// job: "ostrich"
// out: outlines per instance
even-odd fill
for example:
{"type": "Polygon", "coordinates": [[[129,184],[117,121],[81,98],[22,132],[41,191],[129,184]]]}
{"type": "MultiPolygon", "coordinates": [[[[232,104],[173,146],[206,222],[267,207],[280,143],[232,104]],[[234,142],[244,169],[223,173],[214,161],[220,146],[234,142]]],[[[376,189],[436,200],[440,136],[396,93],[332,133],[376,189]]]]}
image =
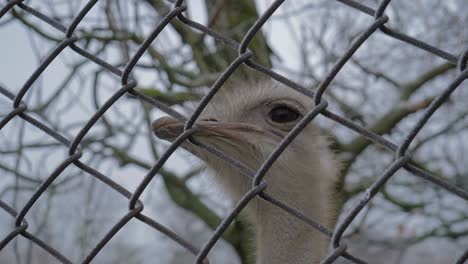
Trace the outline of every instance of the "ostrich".
{"type": "MultiPolygon", "coordinates": [[[[223,86],[204,110],[195,125],[198,129],[194,137],[201,142],[216,147],[253,170],[257,169],[273,150],[302,117],[313,105],[312,99],[271,79],[258,77],[253,80],[232,82],[223,86]]],[[[311,123],[300,133],[282,154],[264,177],[268,185],[265,191],[276,198],[294,207],[312,219],[329,226],[333,223],[336,213],[336,199],[333,195],[333,185],[335,176],[341,166],[330,149],[327,139],[316,125],[311,123]]],[[[328,242],[325,236],[281,209],[259,198],[255,198],[244,210],[246,220],[253,225],[255,232],[256,264],[305,264],[318,263],[325,255],[328,242]]],[[[236,202],[251,186],[251,180],[226,163],[210,153],[186,141],[182,146],[206,162],[213,171],[223,190],[236,202]]],[[[183,123],[171,117],[162,117],[153,122],[152,129],[156,136],[164,140],[173,141],[183,130],[183,123]]]]}

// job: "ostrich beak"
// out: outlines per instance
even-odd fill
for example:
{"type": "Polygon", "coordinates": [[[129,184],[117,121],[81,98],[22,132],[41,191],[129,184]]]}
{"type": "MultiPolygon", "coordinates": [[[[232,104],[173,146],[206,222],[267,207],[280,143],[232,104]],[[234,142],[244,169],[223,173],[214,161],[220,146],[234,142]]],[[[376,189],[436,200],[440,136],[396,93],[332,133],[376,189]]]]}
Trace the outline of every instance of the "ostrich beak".
{"type": "MultiPolygon", "coordinates": [[[[258,133],[263,131],[260,127],[251,124],[245,123],[223,122],[219,122],[213,119],[204,119],[206,120],[197,121],[193,127],[197,129],[194,135],[197,136],[202,136],[209,137],[207,136],[221,137],[229,139],[246,140],[241,136],[243,133],[256,132],[258,133]]],[[[184,123],[172,117],[167,117],[167,116],[155,120],[152,124],[152,130],[157,137],[165,140],[172,141],[183,132],[184,123]]]]}

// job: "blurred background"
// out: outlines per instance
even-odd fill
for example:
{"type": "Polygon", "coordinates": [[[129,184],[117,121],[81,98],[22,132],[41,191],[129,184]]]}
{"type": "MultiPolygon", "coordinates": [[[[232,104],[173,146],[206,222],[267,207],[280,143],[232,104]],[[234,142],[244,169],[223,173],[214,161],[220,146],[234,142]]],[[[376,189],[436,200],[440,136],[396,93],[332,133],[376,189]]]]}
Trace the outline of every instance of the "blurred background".
{"type": "MultiPolygon", "coordinates": [[[[332,110],[398,144],[408,132],[423,110],[456,76],[455,65],[426,52],[377,32],[361,47],[335,79],[325,94],[332,110]]],[[[354,221],[346,236],[352,253],[374,263],[451,263],[468,248],[468,203],[454,195],[400,169],[354,221]]],[[[265,25],[249,47],[255,53],[254,60],[313,90],[357,36],[373,22],[373,18],[335,1],[321,0],[309,1],[286,1],[265,25]]],[[[74,166],[68,166],[26,216],[30,231],[75,262],[81,261],[102,238],[127,212],[128,201],[115,191],[74,166]]],[[[153,42],[131,74],[138,82],[138,90],[188,115],[220,74],[237,55],[236,51],[174,19],[153,42]]],[[[144,212],[200,249],[232,206],[232,202],[215,186],[203,163],[180,148],[170,159],[143,194],[144,212]]],[[[84,155],[80,160],[133,191],[168,146],[151,134],[149,123],[164,113],[131,96],[124,96],[113,105],[85,137],[81,145],[84,155]]],[[[34,84],[24,99],[30,114],[70,139],[74,138],[96,110],[121,87],[119,78],[67,48],[52,63],[34,84]]],[[[76,44],[111,64],[122,69],[155,26],[173,7],[169,0],[100,0],[74,31],[80,38],[76,44]]],[[[20,118],[15,118],[0,131],[0,199],[19,211],[38,187],[68,155],[68,148],[20,118]]],[[[417,137],[411,148],[418,166],[468,191],[468,89],[466,81],[455,92],[449,101],[440,108],[417,137]]],[[[37,18],[15,7],[0,20],[0,86],[16,94],[37,67],[65,36],[37,18]]],[[[468,16],[466,0],[424,0],[402,1],[394,0],[387,9],[388,26],[456,55],[466,49],[468,44],[468,16]]],[[[337,189],[343,196],[341,206],[344,213],[393,160],[394,154],[366,140],[358,134],[319,115],[316,121],[330,136],[333,148],[345,163],[337,189]]],[[[193,255],[157,231],[137,221],[130,221],[96,257],[95,263],[193,263],[193,255]]],[[[239,42],[272,1],[268,0],[190,0],[186,16],[239,42]]],[[[212,263],[236,264],[245,261],[250,232],[245,222],[237,220],[228,234],[216,246],[210,255],[212,263]]],[[[26,239],[17,236],[0,254],[0,263],[57,263],[55,259],[26,239]]],[[[68,26],[87,1],[44,0],[23,2],[68,26]]],[[[14,218],[0,210],[0,237],[4,237],[14,228],[14,218]]],[[[6,97],[0,97],[0,117],[11,111],[12,103],[6,97]]],[[[358,1],[375,9],[379,1],[358,1]]]]}

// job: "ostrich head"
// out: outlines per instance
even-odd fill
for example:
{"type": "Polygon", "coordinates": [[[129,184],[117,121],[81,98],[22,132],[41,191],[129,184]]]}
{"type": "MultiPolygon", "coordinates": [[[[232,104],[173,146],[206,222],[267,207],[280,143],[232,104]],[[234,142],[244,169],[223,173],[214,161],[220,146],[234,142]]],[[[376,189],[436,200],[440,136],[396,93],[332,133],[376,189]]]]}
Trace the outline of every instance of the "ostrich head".
{"type": "MultiPolygon", "coordinates": [[[[202,113],[195,125],[197,132],[193,135],[196,140],[215,147],[255,171],[289,132],[313,106],[313,100],[271,79],[260,78],[253,80],[226,84],[214,97],[202,113]]],[[[311,123],[302,131],[286,149],[266,174],[264,178],[268,185],[265,192],[299,210],[309,217],[325,224],[330,224],[334,215],[334,206],[332,192],[333,179],[339,166],[329,148],[327,141],[317,126],[311,123]]],[[[254,226],[256,230],[257,263],[315,263],[323,254],[326,243],[325,238],[282,210],[256,197],[246,209],[247,218],[254,226]]],[[[224,161],[204,150],[197,147],[186,141],[183,147],[205,161],[214,171],[224,190],[236,201],[251,187],[251,180],[224,161]]],[[[175,139],[183,130],[184,123],[170,117],[163,117],[153,122],[152,129],[157,137],[170,141],[175,139]]]]}

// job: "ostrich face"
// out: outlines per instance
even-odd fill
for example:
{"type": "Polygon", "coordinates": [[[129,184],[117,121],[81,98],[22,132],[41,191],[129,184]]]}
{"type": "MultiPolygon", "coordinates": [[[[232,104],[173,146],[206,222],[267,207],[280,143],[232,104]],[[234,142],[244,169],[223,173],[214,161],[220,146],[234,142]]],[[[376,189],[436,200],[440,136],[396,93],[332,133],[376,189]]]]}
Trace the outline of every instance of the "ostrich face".
{"type": "MultiPolygon", "coordinates": [[[[192,135],[195,140],[216,148],[256,172],[269,155],[313,106],[313,100],[279,83],[269,80],[263,79],[255,81],[240,83],[221,88],[206,107],[193,126],[195,130],[192,135]]],[[[328,148],[328,143],[314,124],[308,124],[289,145],[266,173],[265,177],[268,187],[265,192],[300,211],[305,215],[322,223],[332,224],[334,219],[334,207],[329,196],[334,178],[340,166],[328,148]]],[[[307,225],[276,206],[264,200],[255,198],[242,211],[248,220],[256,228],[257,244],[257,263],[318,263],[318,259],[326,250],[326,243],[317,232],[311,233],[307,225]]],[[[228,163],[202,148],[197,147],[187,140],[181,145],[186,149],[205,161],[214,172],[225,193],[234,201],[241,199],[252,186],[251,179],[242,175],[239,171],[228,163]]],[[[152,128],[156,136],[172,142],[183,130],[183,123],[171,117],[164,117],[153,121],[152,128]]]]}
{"type": "MultiPolygon", "coordinates": [[[[213,98],[201,114],[194,126],[196,130],[194,138],[209,145],[213,146],[255,170],[288,133],[301,119],[312,106],[312,100],[306,96],[299,93],[281,84],[268,79],[263,79],[254,82],[237,84],[230,87],[223,87],[213,98]]],[[[171,117],[163,117],[153,121],[152,128],[156,136],[164,140],[173,141],[183,130],[184,124],[171,117]]],[[[310,152],[310,141],[316,138],[310,135],[317,135],[317,130],[310,124],[294,141],[288,149],[294,149],[290,155],[289,159],[295,159],[291,155],[309,156],[306,152],[310,152]]],[[[214,158],[186,141],[182,146],[213,166],[214,158]]]]}

